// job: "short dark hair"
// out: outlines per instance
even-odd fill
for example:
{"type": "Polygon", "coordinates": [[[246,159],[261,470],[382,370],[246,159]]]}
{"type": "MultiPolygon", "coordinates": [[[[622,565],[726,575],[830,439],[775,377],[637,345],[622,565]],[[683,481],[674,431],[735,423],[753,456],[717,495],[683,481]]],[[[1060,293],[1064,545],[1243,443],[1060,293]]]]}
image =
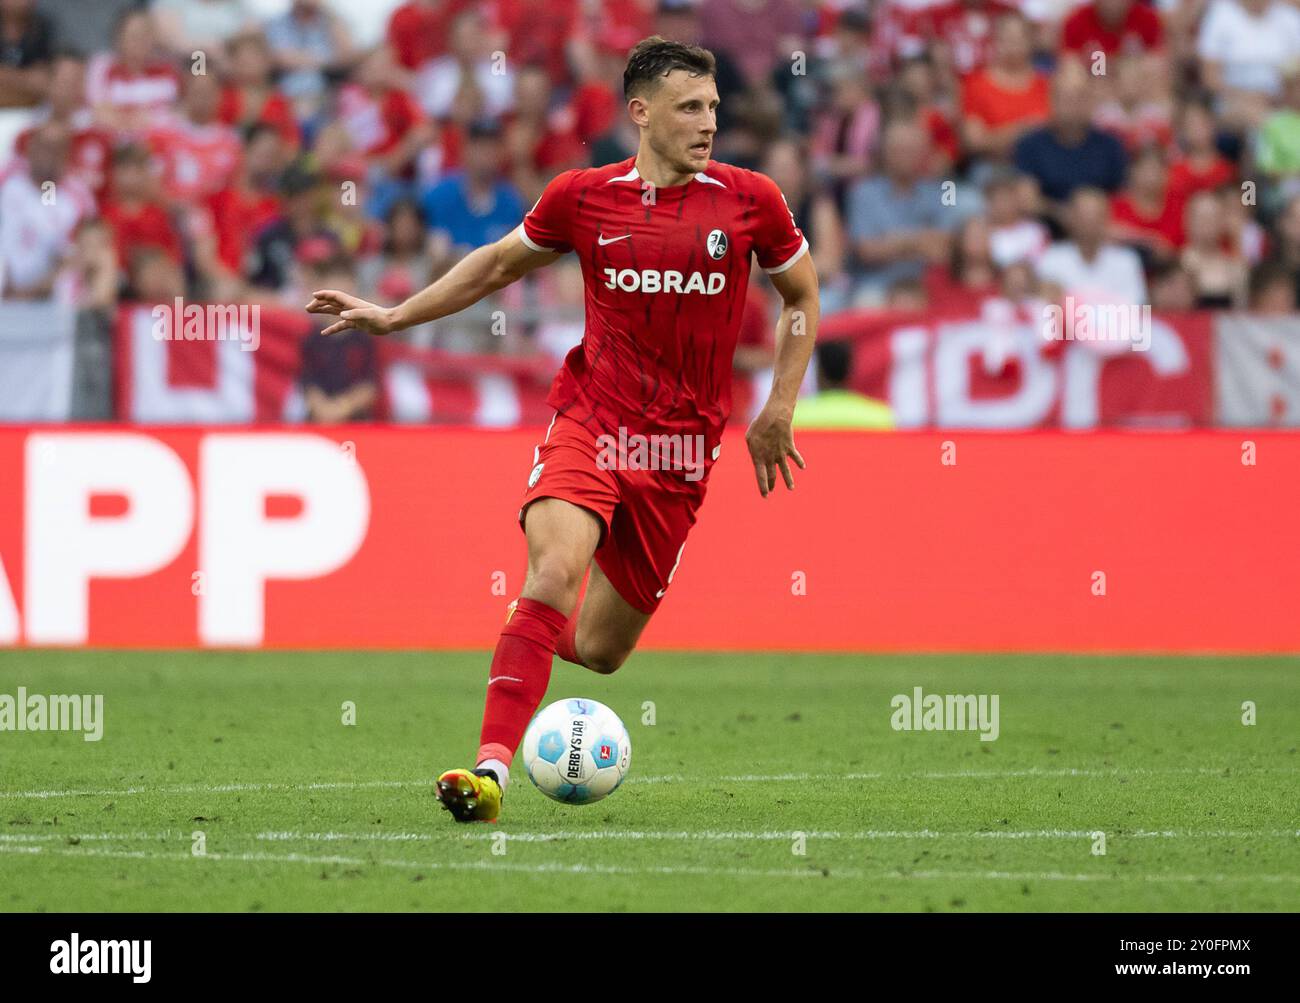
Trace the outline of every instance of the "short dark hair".
{"type": "Polygon", "coordinates": [[[852,366],[852,346],[847,340],[817,342],[815,348],[818,370],[818,389],[837,388],[847,384],[852,366]]]}
{"type": "Polygon", "coordinates": [[[646,93],[657,87],[662,77],[675,70],[684,70],[694,76],[705,76],[714,77],[716,73],[716,63],[712,53],[701,47],[671,40],[655,35],[642,40],[630,51],[624,74],[624,98],[646,93]]]}

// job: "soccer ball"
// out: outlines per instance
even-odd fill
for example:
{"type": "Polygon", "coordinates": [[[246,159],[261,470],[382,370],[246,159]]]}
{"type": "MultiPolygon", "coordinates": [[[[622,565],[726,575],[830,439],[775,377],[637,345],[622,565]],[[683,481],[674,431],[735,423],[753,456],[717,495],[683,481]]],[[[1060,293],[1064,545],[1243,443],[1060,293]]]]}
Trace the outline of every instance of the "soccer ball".
{"type": "Polygon", "coordinates": [[[629,735],[619,717],[607,706],[592,700],[573,698],[552,703],[537,714],[529,725],[523,740],[523,760],[530,780],[547,797],[570,804],[588,804],[604,799],[621,784],[629,769],[631,750],[629,735]]]}

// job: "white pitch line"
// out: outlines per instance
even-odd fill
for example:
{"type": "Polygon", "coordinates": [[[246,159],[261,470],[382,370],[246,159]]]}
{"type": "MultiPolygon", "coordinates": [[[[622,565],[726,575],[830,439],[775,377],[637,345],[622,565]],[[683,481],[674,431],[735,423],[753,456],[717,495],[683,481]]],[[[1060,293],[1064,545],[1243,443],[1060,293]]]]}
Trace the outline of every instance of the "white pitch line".
{"type": "Polygon", "coordinates": [[[116,797],[140,794],[173,795],[292,791],[344,790],[395,788],[418,786],[433,786],[430,777],[416,780],[392,781],[351,781],[304,783],[236,783],[220,785],[167,785],[156,787],[145,786],[110,789],[0,791],[0,799],[32,798],[37,799],[72,797],[116,797]]]}
{"type": "MultiPolygon", "coordinates": [[[[1029,777],[1034,778],[1058,778],[1071,777],[1106,778],[1126,776],[1213,775],[1229,776],[1241,773],[1297,773],[1298,769],[1264,767],[1233,769],[1227,771],[1223,768],[1199,767],[1171,768],[1122,768],[1088,769],[1071,768],[1053,769],[1031,768],[1016,770],[929,771],[909,773],[847,773],[843,774],[801,773],[723,776],[717,779],[724,782],[766,782],[860,780],[880,779],[897,780],[1001,779],[1029,777]]],[[[649,783],[688,780],[683,777],[661,776],[644,777],[640,782],[649,783]]]]}
{"type": "MultiPolygon", "coordinates": [[[[116,859],[144,859],[174,861],[216,861],[220,862],[332,864],[357,867],[376,866],[425,871],[500,871],[534,873],[621,875],[666,875],[817,878],[829,876],[820,869],[715,868],[692,866],[632,867],[595,864],[521,864],[487,861],[459,862],[424,862],[412,860],[374,859],[333,855],[322,856],[297,853],[278,854],[264,853],[208,853],[198,856],[187,853],[157,853],[95,849],[29,847],[0,844],[0,852],[47,853],[59,855],[116,859]]],[[[838,877],[862,877],[861,871],[848,869],[830,872],[838,877]]]]}
{"type": "MultiPolygon", "coordinates": [[[[853,841],[949,839],[968,840],[993,839],[1023,840],[1042,839],[1091,839],[1095,830],[977,830],[971,831],[899,830],[827,831],[811,830],[771,831],[712,831],[567,830],[548,832],[512,832],[500,827],[492,831],[397,832],[387,831],[342,832],[266,831],[249,835],[259,842],[411,842],[484,841],[504,837],[513,842],[542,843],[573,841],[696,841],[713,842],[756,841],[787,841],[800,837],[811,840],[853,841]]],[[[0,844],[110,842],[191,842],[191,836],[184,831],[101,833],[0,833],[0,844]]],[[[1300,830],[1141,830],[1130,832],[1107,830],[1106,835],[1113,839],[1197,839],[1300,838],[1300,830]]],[[[240,832],[226,837],[237,839],[250,837],[240,832]]]]}
{"type": "MultiPolygon", "coordinates": [[[[602,840],[621,841],[786,841],[796,838],[856,841],[902,839],[1090,839],[1097,830],[963,831],[908,830],[822,831],[625,831],[619,830],[597,831],[588,830],[514,834],[504,828],[493,832],[466,832],[458,834],[461,840],[490,840],[503,835],[509,841],[546,842],[602,840]]],[[[312,842],[371,841],[413,842],[418,841],[443,842],[446,836],[424,832],[316,832],[282,831],[258,833],[255,837],[258,841],[277,842],[307,841],[312,842]]],[[[1113,839],[1136,838],[1300,838],[1300,830],[1177,830],[1120,832],[1111,830],[1106,834],[1113,839]]]]}
{"type": "MultiPolygon", "coordinates": [[[[1238,775],[1263,773],[1286,774],[1300,773],[1300,769],[1266,767],[1236,768],[1189,767],[1175,768],[1040,769],[894,773],[797,773],[762,775],[735,775],[716,777],[689,777],[681,775],[656,775],[628,778],[627,784],[690,783],[758,783],[804,781],[919,780],[1042,778],[1088,777],[1107,778],[1132,776],[1209,775],[1230,778],[1238,775]]],[[[415,787],[432,787],[432,777],[409,780],[379,781],[347,781],[304,783],[235,783],[219,785],[186,785],[140,786],[110,789],[0,791],[0,799],[43,799],[77,797],[120,797],[141,794],[170,795],[351,790],[415,787]]]]}
{"type": "Polygon", "coordinates": [[[868,873],[858,869],[771,869],[686,866],[635,867],[585,864],[516,864],[499,861],[451,862],[424,862],[409,860],[373,859],[332,855],[248,853],[230,854],[209,853],[198,857],[187,853],[160,854],[143,851],[31,847],[0,845],[0,853],[50,854],[91,858],[260,863],[304,863],[318,866],[328,864],[357,867],[374,866],[399,868],[408,870],[493,871],[535,873],[615,875],[622,876],[649,875],[667,876],[832,878],[863,880],[1091,881],[1114,882],[1132,881],[1190,883],[1205,882],[1226,883],[1249,882],[1281,883],[1300,882],[1300,875],[1156,874],[1103,874],[1048,872],[1003,872],[891,871],[868,873]]]}

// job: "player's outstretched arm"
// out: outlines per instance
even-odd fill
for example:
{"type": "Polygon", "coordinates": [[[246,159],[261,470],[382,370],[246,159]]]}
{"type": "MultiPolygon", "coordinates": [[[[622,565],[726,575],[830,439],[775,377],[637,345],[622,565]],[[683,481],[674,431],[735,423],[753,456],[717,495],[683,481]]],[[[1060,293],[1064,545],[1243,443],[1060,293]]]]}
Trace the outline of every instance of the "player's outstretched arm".
{"type": "Polygon", "coordinates": [[[384,335],[453,314],[517,280],[532,270],[557,260],[562,255],[551,251],[537,251],[523,243],[516,229],[495,243],[478,248],[468,254],[439,279],[397,306],[383,307],[338,290],[317,290],[306,308],[308,312],[338,316],[340,320],[323,330],[321,334],[330,335],[349,329],[358,329],[377,335],[384,335]]]}
{"type": "Polygon", "coordinates": [[[769,275],[784,302],[777,328],[773,385],[767,403],[746,432],[746,443],[753,460],[760,494],[765,498],[776,486],[776,471],[778,467],[788,489],[793,489],[794,483],[788,462],[791,457],[801,470],[807,466],[795,447],[792,430],[792,420],[797,396],[813,351],[819,317],[818,281],[811,253],[805,253],[800,260],[783,272],[769,275]]]}

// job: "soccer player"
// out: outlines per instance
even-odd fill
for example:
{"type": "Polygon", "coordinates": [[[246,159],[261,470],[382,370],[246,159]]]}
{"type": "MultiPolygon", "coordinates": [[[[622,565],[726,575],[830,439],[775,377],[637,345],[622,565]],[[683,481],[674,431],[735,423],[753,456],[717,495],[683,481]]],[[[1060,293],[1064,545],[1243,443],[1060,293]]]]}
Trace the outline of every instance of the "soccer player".
{"type": "Polygon", "coordinates": [[[492,659],[476,768],[451,770],[438,777],[436,795],[458,822],[496,820],[516,749],[548,686],[553,654],[601,674],[622,666],[670,585],[705,491],[729,412],[732,363],[753,254],[782,297],[771,395],[745,435],[761,496],[775,490],[778,468],[788,489],[793,488],[790,460],[804,468],[790,429],[796,396],[813,350],[818,314],[818,284],[808,245],[776,184],[764,175],[711,160],[718,104],[713,57],[707,50],[653,36],[633,47],[623,76],[627,110],[641,135],[636,157],[608,166],[566,171],[552,181],[519,227],[499,241],[471,252],[439,280],[397,307],[384,308],[336,290],[317,290],[307,310],[339,316],[324,335],[355,328],[381,335],[453,314],[571,251],[580,259],[585,283],[585,336],[566,358],[547,398],[556,413],[535,453],[518,517],[527,540],[528,570],[520,596],[511,604],[492,659]]]}

